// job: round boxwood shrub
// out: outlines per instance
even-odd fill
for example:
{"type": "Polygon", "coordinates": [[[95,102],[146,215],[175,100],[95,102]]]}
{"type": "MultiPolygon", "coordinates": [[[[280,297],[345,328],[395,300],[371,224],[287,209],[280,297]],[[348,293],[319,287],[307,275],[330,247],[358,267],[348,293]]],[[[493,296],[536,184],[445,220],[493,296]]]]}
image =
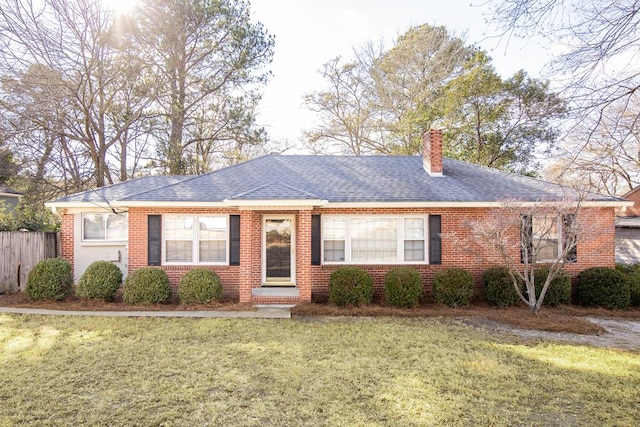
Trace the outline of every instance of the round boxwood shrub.
{"type": "Polygon", "coordinates": [[[29,272],[25,291],[28,297],[31,301],[44,300],[61,300],[71,293],[73,284],[72,269],[70,263],[64,259],[60,258],[50,258],[38,262],[29,272]]]}
{"type": "Polygon", "coordinates": [[[471,274],[465,270],[460,268],[451,268],[439,272],[435,275],[433,289],[435,299],[439,302],[453,307],[470,305],[473,293],[473,278],[471,274]]]}
{"type": "MultiPolygon", "coordinates": [[[[544,298],[543,305],[554,306],[562,304],[570,304],[571,300],[571,277],[567,272],[560,270],[550,283],[544,298]]],[[[549,273],[549,267],[542,267],[534,270],[534,280],[536,293],[536,297],[539,297],[549,273]]]]}
{"type": "Polygon", "coordinates": [[[41,261],[34,265],[27,277],[27,284],[25,292],[31,301],[48,300],[62,300],[73,291],[73,275],[71,271],[71,264],[66,260],[62,258],[50,258],[41,261]]]}
{"type": "Polygon", "coordinates": [[[369,273],[361,268],[353,267],[340,267],[332,272],[329,283],[329,299],[330,303],[340,306],[368,304],[372,301],[373,295],[373,280],[369,273]]]}
{"type": "Polygon", "coordinates": [[[189,304],[194,303],[204,304],[213,301],[219,301],[222,296],[223,290],[219,276],[213,271],[203,268],[196,268],[186,273],[181,279],[178,286],[178,294],[181,302],[189,304]]]}
{"type": "Polygon", "coordinates": [[[392,268],[384,277],[385,291],[385,300],[391,305],[397,307],[414,307],[417,303],[423,292],[423,288],[421,276],[415,268],[404,266],[392,268]]]}
{"type": "Polygon", "coordinates": [[[162,269],[153,267],[142,267],[128,275],[124,285],[123,301],[128,304],[145,303],[166,303],[171,295],[171,291],[167,274],[162,269]]]}
{"type": "Polygon", "coordinates": [[[624,309],[628,308],[630,299],[630,291],[629,282],[623,273],[613,268],[605,267],[594,267],[581,272],[578,277],[578,287],[577,292],[580,303],[586,306],[599,306],[612,309],[624,309]]]}
{"type": "Polygon", "coordinates": [[[617,270],[622,272],[626,277],[629,283],[630,291],[630,306],[640,306],[640,264],[617,264],[616,267],[617,270]]]}
{"type": "Polygon", "coordinates": [[[85,270],[78,283],[75,295],[79,298],[90,298],[99,299],[105,301],[114,301],[116,293],[122,282],[122,273],[119,267],[108,261],[95,261],[85,270]]]}
{"type": "MultiPolygon", "coordinates": [[[[488,269],[484,272],[482,277],[483,281],[483,294],[486,300],[500,307],[504,307],[518,305],[521,301],[516,291],[508,267],[497,266],[488,269]]],[[[520,287],[522,290],[522,280],[518,276],[517,279],[520,287]]]]}

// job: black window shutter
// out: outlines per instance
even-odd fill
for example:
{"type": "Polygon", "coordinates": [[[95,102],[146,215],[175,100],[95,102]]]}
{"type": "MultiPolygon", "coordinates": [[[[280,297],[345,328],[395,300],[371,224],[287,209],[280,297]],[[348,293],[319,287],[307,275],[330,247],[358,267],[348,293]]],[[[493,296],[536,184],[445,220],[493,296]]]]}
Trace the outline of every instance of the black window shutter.
{"type": "Polygon", "coordinates": [[[577,248],[575,232],[575,214],[567,214],[563,216],[563,236],[564,240],[563,247],[571,246],[570,247],[566,254],[566,261],[574,263],[577,262],[577,248]]]}
{"type": "Polygon", "coordinates": [[[429,215],[429,263],[439,265],[442,263],[442,253],[441,230],[441,215],[429,215]]]}
{"type": "Polygon", "coordinates": [[[321,215],[312,215],[311,218],[311,265],[321,265],[321,215]]]}
{"type": "Polygon", "coordinates": [[[520,253],[521,263],[525,263],[525,250],[527,254],[527,262],[531,264],[534,247],[533,249],[533,221],[532,216],[526,215],[521,217],[521,232],[520,253]]]}
{"type": "Polygon", "coordinates": [[[240,215],[230,215],[229,222],[229,261],[230,265],[235,266],[240,266],[240,215]]]}
{"type": "Polygon", "coordinates": [[[148,215],[148,266],[161,266],[161,247],[162,243],[161,234],[162,224],[161,215],[148,215]]]}

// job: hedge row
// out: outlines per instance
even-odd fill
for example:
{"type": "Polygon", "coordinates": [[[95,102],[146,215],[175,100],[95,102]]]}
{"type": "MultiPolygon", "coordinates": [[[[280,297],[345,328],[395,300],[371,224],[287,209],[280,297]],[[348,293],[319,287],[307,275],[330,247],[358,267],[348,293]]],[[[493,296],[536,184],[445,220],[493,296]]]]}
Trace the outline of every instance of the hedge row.
{"type": "MultiPolygon", "coordinates": [[[[583,305],[623,309],[633,305],[640,305],[640,265],[628,266],[619,265],[616,269],[603,267],[592,268],[585,270],[577,277],[577,301],[583,305]]],[[[329,283],[329,302],[336,305],[357,305],[370,303],[373,296],[373,281],[369,273],[363,269],[349,266],[336,269],[331,275],[329,283]]],[[[414,268],[402,266],[391,269],[384,277],[384,299],[388,304],[398,307],[414,307],[422,296],[423,287],[420,275],[414,268]]],[[[485,299],[495,305],[503,307],[520,304],[521,300],[516,288],[527,299],[527,292],[521,278],[504,267],[493,267],[486,270],[483,275],[483,295],[485,299]]],[[[435,273],[433,287],[434,300],[453,307],[470,305],[473,294],[473,276],[462,268],[452,268],[435,273]]],[[[572,282],[568,273],[561,269],[549,283],[544,299],[544,305],[553,306],[571,303],[572,282]]],[[[534,270],[535,296],[539,298],[549,274],[547,266],[534,270]]]]}
{"type": "MultiPolygon", "coordinates": [[[[72,268],[69,262],[61,258],[42,260],[30,271],[25,292],[31,301],[44,300],[62,300],[73,292],[72,268]]],[[[130,273],[124,282],[123,301],[128,304],[149,303],[166,303],[172,295],[168,277],[164,270],[153,267],[144,267],[130,273]]],[[[122,283],[122,271],[115,265],[107,261],[96,261],[89,266],[79,280],[76,290],[76,297],[84,299],[96,299],[104,301],[113,301],[122,283]]],[[[222,296],[222,287],[219,277],[215,272],[202,268],[195,268],[184,275],[178,284],[178,296],[183,303],[206,303],[220,300],[222,296]]]]}
{"type": "MultiPolygon", "coordinates": [[[[622,309],[635,305],[640,305],[640,265],[618,265],[615,269],[603,267],[590,268],[580,273],[577,280],[577,302],[583,305],[622,309]]],[[[62,258],[42,260],[30,271],[27,282],[26,293],[30,300],[60,300],[73,293],[72,266],[62,258]]],[[[371,303],[373,296],[373,279],[366,270],[356,267],[347,266],[338,268],[331,273],[329,284],[329,302],[336,305],[357,305],[371,303]]],[[[147,303],[166,303],[171,295],[168,276],[161,268],[143,267],[131,273],[124,283],[123,301],[128,304],[147,303]]],[[[97,261],[90,265],[80,279],[75,293],[78,297],[113,301],[122,283],[122,273],[118,267],[108,261],[97,261]]],[[[386,302],[393,306],[410,308],[416,306],[423,294],[422,278],[416,269],[408,266],[399,266],[388,271],[384,279],[384,297],[386,302]]],[[[473,293],[473,279],[470,273],[460,267],[438,271],[434,277],[433,290],[435,300],[452,307],[470,305],[473,293]]],[[[492,267],[483,273],[483,295],[487,301],[502,307],[521,303],[516,287],[526,299],[526,292],[521,279],[504,267],[492,267]]],[[[203,268],[196,268],[184,275],[178,286],[178,296],[183,303],[205,303],[221,300],[222,286],[216,272],[203,268]]],[[[571,277],[561,270],[550,283],[545,296],[544,305],[570,304],[571,300],[571,277]]],[[[538,297],[548,276],[548,269],[540,268],[535,271],[535,290],[538,297]]]]}

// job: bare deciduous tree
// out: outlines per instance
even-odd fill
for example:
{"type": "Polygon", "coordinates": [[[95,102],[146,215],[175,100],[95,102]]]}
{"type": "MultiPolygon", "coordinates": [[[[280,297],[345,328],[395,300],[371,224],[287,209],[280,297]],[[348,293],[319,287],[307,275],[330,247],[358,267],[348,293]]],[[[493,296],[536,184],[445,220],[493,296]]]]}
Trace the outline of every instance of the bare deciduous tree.
{"type": "Polygon", "coordinates": [[[376,132],[374,113],[371,109],[371,78],[362,63],[356,62],[344,63],[341,57],[337,57],[324,64],[320,72],[328,85],[326,90],[309,93],[304,96],[304,100],[307,107],[318,115],[318,124],[314,129],[304,132],[304,142],[312,151],[320,153],[333,152],[356,155],[368,154],[382,150],[382,146],[378,142],[381,136],[376,132]]]}
{"type": "Polygon", "coordinates": [[[588,117],[592,118],[593,124],[590,132],[582,133],[580,138],[583,142],[589,140],[593,130],[605,117],[605,111],[614,104],[624,102],[636,94],[640,86],[640,37],[638,30],[640,23],[640,2],[636,0],[617,2],[601,0],[588,1],[576,0],[494,0],[494,13],[492,21],[504,29],[507,36],[527,37],[533,35],[539,35],[548,39],[555,48],[561,50],[549,66],[557,81],[563,76],[565,89],[563,96],[572,101],[575,124],[579,124],[588,117]]]}
{"type": "MultiPolygon", "coordinates": [[[[114,148],[125,141],[122,135],[129,134],[134,123],[140,120],[151,99],[147,92],[151,86],[144,78],[141,64],[123,50],[124,41],[114,25],[113,16],[103,9],[98,0],[82,0],[70,2],[59,0],[9,0],[0,10],[0,72],[3,76],[0,91],[0,104],[12,126],[11,139],[17,142],[16,153],[23,153],[20,147],[31,147],[41,154],[22,158],[26,163],[36,159],[35,178],[45,172],[44,163],[58,162],[49,167],[49,172],[59,169],[53,180],[66,186],[70,181],[74,191],[89,185],[102,186],[115,181],[110,163],[117,154],[114,148]]],[[[127,163],[127,151],[121,151],[117,164],[127,163]]]]}
{"type": "Polygon", "coordinates": [[[482,249],[489,261],[499,263],[508,268],[515,289],[519,297],[533,313],[538,313],[542,305],[549,286],[553,280],[568,264],[577,260],[578,255],[577,250],[578,244],[596,238],[604,232],[603,226],[594,219],[589,217],[589,212],[582,207],[582,199],[574,200],[567,199],[563,201],[520,202],[516,201],[505,201],[502,206],[491,211],[485,218],[471,221],[467,224],[472,231],[473,243],[482,249]],[[536,294],[535,277],[535,270],[542,266],[547,267],[549,272],[539,294],[536,294]],[[525,291],[520,288],[523,282],[525,291]]]}
{"type": "Polygon", "coordinates": [[[581,130],[577,135],[590,132],[592,136],[585,142],[569,138],[563,143],[561,155],[548,168],[547,175],[553,180],[574,186],[578,186],[585,190],[612,195],[621,195],[635,188],[640,182],[640,94],[635,94],[623,102],[617,102],[595,116],[588,117],[580,126],[581,130]]]}

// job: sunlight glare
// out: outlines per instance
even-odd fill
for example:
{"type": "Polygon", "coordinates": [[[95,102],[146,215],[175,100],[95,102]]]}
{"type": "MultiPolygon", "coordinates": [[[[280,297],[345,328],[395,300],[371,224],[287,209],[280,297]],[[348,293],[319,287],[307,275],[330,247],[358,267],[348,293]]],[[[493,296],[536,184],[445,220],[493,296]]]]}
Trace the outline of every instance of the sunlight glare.
{"type": "Polygon", "coordinates": [[[102,0],[104,7],[115,12],[126,13],[130,11],[138,4],[138,0],[102,0]]]}

